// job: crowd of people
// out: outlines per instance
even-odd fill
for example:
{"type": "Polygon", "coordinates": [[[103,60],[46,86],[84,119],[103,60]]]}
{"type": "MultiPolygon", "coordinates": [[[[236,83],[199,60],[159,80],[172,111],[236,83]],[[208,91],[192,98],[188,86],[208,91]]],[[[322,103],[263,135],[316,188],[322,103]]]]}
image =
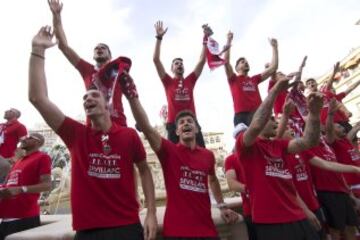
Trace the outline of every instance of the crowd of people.
{"type": "MultiPolygon", "coordinates": [[[[156,40],[153,61],[166,94],[168,110],[166,126],[167,139],[163,138],[151,124],[143,107],[134,80],[129,73],[132,63],[131,59],[123,56],[113,59],[108,45],[100,42],[94,49],[95,66],[81,58],[68,44],[61,20],[62,4],[57,0],[48,0],[53,19],[53,29],[49,26],[43,26],[33,38],[29,66],[29,100],[48,124],[64,142],[71,154],[71,197],[72,223],[76,240],[99,239],[156,239],[157,225],[154,184],[144,148],[136,130],[127,126],[126,117],[123,110],[122,95],[127,99],[138,130],[142,132],[159,159],[163,172],[167,197],[162,236],[166,239],[219,239],[211,214],[210,191],[225,223],[232,224],[239,220],[239,214],[228,208],[223,198],[219,182],[215,173],[215,156],[206,147],[196,115],[193,90],[207,60],[209,38],[213,30],[207,25],[202,26],[204,37],[199,61],[190,74],[184,75],[183,59],[179,57],[173,60],[171,66],[172,77],[167,73],[160,57],[161,44],[168,30],[160,20],[154,24],[156,40]],[[81,73],[86,91],[83,97],[83,105],[87,119],[85,125],[65,115],[48,96],[45,68],[45,51],[56,44],[68,60],[81,73]],[[144,223],[140,224],[135,167],[139,173],[147,209],[144,223]]],[[[262,73],[249,76],[250,66],[246,58],[240,57],[232,68],[230,57],[233,33],[229,32],[227,36],[227,45],[224,51],[224,66],[233,101],[234,111],[234,152],[226,158],[224,165],[229,188],[242,195],[243,215],[247,227],[249,239],[270,240],[297,239],[301,240],[324,239],[355,239],[358,225],[357,212],[360,208],[360,156],[356,135],[360,128],[360,122],[354,126],[349,125],[350,114],[341,100],[359,85],[360,81],[355,83],[342,93],[336,93],[332,85],[340,67],[338,62],[334,67],[333,73],[322,88],[318,89],[316,80],[311,78],[303,82],[301,76],[307,60],[305,56],[297,71],[286,75],[278,70],[278,43],[276,39],[270,39],[273,55],[271,61],[262,73]],[[267,97],[261,99],[258,85],[270,78],[267,97]]],[[[50,190],[51,185],[51,158],[39,150],[46,140],[38,133],[27,134],[26,127],[19,122],[20,111],[13,108],[5,112],[6,123],[0,124],[0,207],[0,239],[4,239],[7,235],[40,225],[40,211],[37,201],[41,192],[50,190]]]]}

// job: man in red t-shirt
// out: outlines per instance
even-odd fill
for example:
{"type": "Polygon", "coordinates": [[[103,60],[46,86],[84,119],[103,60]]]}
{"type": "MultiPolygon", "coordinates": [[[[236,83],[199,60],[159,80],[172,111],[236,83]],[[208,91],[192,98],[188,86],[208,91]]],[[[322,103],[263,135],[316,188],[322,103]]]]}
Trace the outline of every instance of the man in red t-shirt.
{"type": "MultiPolygon", "coordinates": [[[[260,74],[255,75],[251,77],[247,75],[250,69],[249,64],[245,58],[241,57],[237,60],[235,65],[235,69],[238,75],[235,74],[233,68],[230,63],[230,47],[225,53],[225,70],[230,88],[233,100],[234,110],[235,115],[234,118],[234,126],[240,123],[244,123],[245,125],[249,126],[252,119],[254,113],[261,103],[261,98],[260,93],[257,85],[275,73],[278,67],[278,45],[276,39],[269,39],[270,43],[272,47],[273,53],[272,60],[268,68],[264,69],[266,70],[260,74]]],[[[231,47],[231,43],[233,38],[233,33],[229,32],[227,36],[227,46],[231,47]]]]}
{"type": "Polygon", "coordinates": [[[0,191],[0,220],[0,240],[13,233],[40,226],[40,207],[38,204],[40,193],[51,189],[51,159],[49,155],[39,151],[44,142],[44,138],[41,134],[33,133],[21,139],[20,149],[24,152],[22,157],[17,160],[12,167],[0,191]]]}
{"type": "MultiPolygon", "coordinates": [[[[113,65],[111,61],[111,52],[108,45],[100,43],[95,46],[93,58],[96,62],[95,66],[89,63],[80,57],[68,44],[64,30],[62,25],[61,14],[63,4],[56,0],[49,0],[49,4],[53,17],[53,21],[54,31],[58,41],[58,47],[69,61],[79,72],[83,78],[86,89],[97,89],[101,91],[105,97],[108,103],[112,121],[122,126],[127,126],[126,119],[122,103],[122,93],[117,81],[118,69],[109,68],[108,74],[100,77],[99,76],[98,72],[106,67],[110,64],[113,65]]],[[[127,60],[125,61],[131,66],[131,61],[127,60]]],[[[124,57],[119,57],[124,59],[124,57]]]]}
{"type": "Polygon", "coordinates": [[[248,233],[249,240],[256,240],[256,233],[254,225],[251,220],[250,201],[246,186],[244,182],[245,180],[245,174],[243,169],[235,153],[233,153],[226,157],[224,162],[225,174],[228,185],[230,190],[237,192],[241,194],[242,202],[242,215],[244,216],[244,220],[246,224],[248,233]]]}
{"type": "Polygon", "coordinates": [[[128,99],[133,114],[137,124],[144,134],[149,142],[151,147],[157,155],[163,170],[165,184],[167,196],[166,208],[163,225],[163,238],[168,239],[218,239],[218,235],[211,216],[211,205],[209,195],[209,188],[210,188],[221,212],[221,217],[228,223],[232,223],[236,221],[238,217],[236,213],[231,210],[226,208],[222,195],[219,183],[215,173],[215,158],[213,153],[209,150],[198,146],[196,142],[196,134],[198,130],[195,117],[193,113],[189,111],[183,111],[178,114],[175,119],[176,129],[176,133],[179,137],[179,143],[176,144],[168,140],[164,139],[150,123],[146,114],[137,96],[135,86],[131,77],[127,74],[122,85],[124,94],[128,99]]]}
{"type": "MultiPolygon", "coordinates": [[[[166,127],[168,134],[168,139],[176,144],[179,140],[179,139],[176,133],[175,118],[178,113],[184,110],[188,110],[192,112],[196,115],[193,92],[197,80],[200,76],[205,63],[205,59],[206,43],[203,44],[200,59],[195,68],[188,76],[184,77],[184,67],[182,58],[176,58],[172,61],[171,70],[173,74],[172,78],[166,71],[160,59],[160,51],[162,39],[167,31],[163,26],[163,22],[159,21],[155,23],[156,37],[156,42],[153,60],[158,74],[164,87],[168,105],[168,113],[166,127]]],[[[200,125],[197,123],[199,130],[196,137],[196,141],[199,146],[205,147],[203,136],[201,130],[200,125]]]]}
{"type": "Polygon", "coordinates": [[[18,119],[21,115],[20,111],[14,108],[10,108],[9,110],[5,111],[4,118],[6,122],[0,124],[0,183],[3,182],[11,166],[9,159],[13,157],[15,152],[16,147],[21,137],[25,136],[27,134],[27,130],[25,126],[18,121],[18,119]]]}
{"type": "Polygon", "coordinates": [[[43,27],[33,39],[29,73],[29,100],[40,113],[51,128],[60,136],[67,146],[71,155],[71,199],[73,223],[73,228],[76,232],[75,239],[144,239],[154,239],[156,235],[156,213],[154,191],[154,186],[150,169],[146,161],[146,153],[139,137],[134,129],[112,123],[105,98],[99,90],[88,90],[83,97],[83,104],[86,115],[91,121],[91,125],[84,125],[64,115],[58,107],[48,99],[44,66],[44,55],[47,48],[54,46],[50,27],[43,27]],[[139,218],[139,206],[136,196],[134,169],[134,164],[138,169],[147,206],[147,213],[144,223],[144,233],[139,218]]]}
{"type": "Polygon", "coordinates": [[[276,136],[276,132],[277,124],[271,116],[274,102],[277,95],[282,91],[289,87],[289,82],[290,78],[284,77],[277,81],[276,85],[271,90],[266,98],[261,104],[255,113],[252,121],[248,129],[238,135],[236,143],[236,149],[237,153],[245,172],[245,181],[249,190],[251,206],[251,214],[257,233],[257,239],[318,239],[315,229],[309,223],[300,203],[292,178],[287,157],[288,154],[293,154],[301,152],[308,149],[317,144],[320,133],[319,115],[322,105],[322,96],[316,93],[309,95],[308,102],[309,113],[303,137],[291,140],[275,139],[270,139],[276,136]]]}

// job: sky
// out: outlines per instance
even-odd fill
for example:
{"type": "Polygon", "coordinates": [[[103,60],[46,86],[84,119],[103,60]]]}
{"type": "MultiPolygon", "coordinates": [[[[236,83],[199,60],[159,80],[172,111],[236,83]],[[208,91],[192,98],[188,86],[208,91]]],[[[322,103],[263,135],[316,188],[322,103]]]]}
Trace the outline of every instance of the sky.
{"type": "MultiPolygon", "coordinates": [[[[202,44],[202,24],[207,23],[211,26],[214,32],[213,36],[221,45],[225,44],[227,31],[231,30],[235,34],[231,51],[231,62],[234,63],[238,57],[245,56],[250,64],[250,76],[263,72],[264,64],[271,60],[272,53],[268,38],[273,37],[278,39],[279,51],[279,68],[283,73],[296,71],[304,55],[308,55],[308,62],[303,74],[304,78],[320,76],[330,70],[335,62],[345,57],[352,49],[360,46],[360,25],[354,25],[360,18],[360,4],[358,0],[252,0],[186,0],[180,1],[148,0],[63,0],[64,7],[62,13],[63,24],[69,45],[84,59],[93,63],[92,56],[94,46],[99,42],[107,43],[111,49],[113,57],[128,56],[133,62],[131,73],[137,86],[141,101],[152,124],[162,124],[158,113],[166,102],[165,93],[152,61],[155,39],[154,23],[161,19],[169,29],[163,39],[161,53],[161,60],[169,73],[171,60],[176,57],[183,57],[186,75],[194,69],[200,55],[202,44]]],[[[42,25],[51,25],[52,17],[46,0],[0,1],[0,21],[2,54],[1,63],[0,114],[11,107],[18,108],[23,113],[20,119],[29,129],[44,121],[27,99],[28,76],[28,63],[31,50],[31,39],[42,25]]],[[[197,116],[203,131],[225,132],[225,140],[228,149],[232,147],[233,115],[233,103],[223,67],[210,71],[206,65],[196,85],[194,92],[197,116]]],[[[48,83],[49,97],[66,115],[75,118],[83,117],[82,98],[85,91],[81,77],[56,46],[46,52],[46,71],[48,83]]],[[[135,126],[127,101],[123,99],[129,126],[135,126]]],[[[266,97],[267,81],[260,86],[262,97],[266,97]]]]}

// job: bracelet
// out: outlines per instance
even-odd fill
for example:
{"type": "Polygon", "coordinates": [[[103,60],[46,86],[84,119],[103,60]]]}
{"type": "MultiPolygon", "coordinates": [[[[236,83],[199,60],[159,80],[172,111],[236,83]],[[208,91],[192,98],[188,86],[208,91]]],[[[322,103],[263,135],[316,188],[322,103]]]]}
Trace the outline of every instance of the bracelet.
{"type": "Polygon", "coordinates": [[[40,58],[44,60],[46,58],[44,56],[33,52],[31,52],[31,54],[32,56],[40,58]]]}
{"type": "Polygon", "coordinates": [[[158,35],[154,36],[157,37],[155,38],[161,41],[162,40],[162,36],[158,35]]]}

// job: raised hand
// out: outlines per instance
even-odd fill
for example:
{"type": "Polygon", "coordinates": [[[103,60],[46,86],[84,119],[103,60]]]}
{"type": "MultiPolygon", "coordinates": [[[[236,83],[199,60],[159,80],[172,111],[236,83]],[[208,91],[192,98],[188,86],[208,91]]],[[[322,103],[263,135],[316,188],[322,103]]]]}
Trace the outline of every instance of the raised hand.
{"type": "Polygon", "coordinates": [[[292,98],[287,97],[285,103],[283,107],[283,113],[288,116],[295,110],[295,105],[293,101],[293,100],[290,99],[292,98]]]}
{"type": "Polygon", "coordinates": [[[164,30],[163,22],[161,21],[157,21],[154,26],[156,31],[156,36],[162,38],[165,34],[167,32],[168,28],[165,28],[164,30]]]}
{"type": "Polygon", "coordinates": [[[55,15],[59,15],[61,12],[63,7],[63,3],[58,0],[48,0],[48,2],[51,12],[55,15]]]}
{"type": "Polygon", "coordinates": [[[270,45],[274,48],[277,48],[278,47],[278,43],[276,39],[274,38],[269,38],[270,45]]]}
{"type": "Polygon", "coordinates": [[[51,28],[50,26],[43,26],[45,27],[41,27],[41,28],[37,34],[33,37],[32,42],[32,47],[35,48],[41,49],[43,50],[52,47],[58,43],[55,41],[54,40],[54,33],[51,28]]]}
{"type": "Polygon", "coordinates": [[[319,114],[322,108],[323,104],[323,96],[321,93],[317,92],[312,92],[307,98],[308,108],[310,113],[315,114],[319,114]]]}
{"type": "Polygon", "coordinates": [[[334,66],[333,73],[333,78],[336,74],[336,73],[340,71],[340,62],[337,62],[334,66]]]}
{"type": "Polygon", "coordinates": [[[339,108],[339,104],[337,104],[337,102],[335,98],[331,98],[333,99],[330,99],[329,103],[328,112],[330,114],[335,114],[336,110],[337,112],[339,108]]]}
{"type": "Polygon", "coordinates": [[[281,90],[285,90],[293,85],[295,83],[289,84],[289,81],[296,75],[290,74],[288,75],[283,75],[279,76],[277,82],[275,86],[281,90]]]}
{"type": "Polygon", "coordinates": [[[302,64],[301,62],[300,68],[301,70],[305,67],[307,59],[307,57],[306,55],[303,59],[302,64]]]}

